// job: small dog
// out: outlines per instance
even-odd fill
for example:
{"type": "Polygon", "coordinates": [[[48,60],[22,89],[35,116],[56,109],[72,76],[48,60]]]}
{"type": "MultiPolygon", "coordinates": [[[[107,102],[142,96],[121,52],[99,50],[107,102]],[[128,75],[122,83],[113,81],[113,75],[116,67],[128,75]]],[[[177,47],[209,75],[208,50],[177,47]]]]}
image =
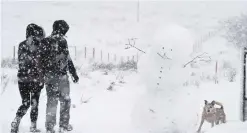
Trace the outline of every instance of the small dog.
{"type": "Polygon", "coordinates": [[[225,123],[226,123],[226,116],[225,114],[223,105],[221,103],[214,101],[213,100],[210,104],[207,100],[203,100],[205,101],[205,105],[203,109],[201,120],[201,122],[198,130],[196,131],[199,133],[201,130],[201,128],[205,120],[210,123],[211,123],[211,127],[213,127],[215,123],[217,125],[220,123],[218,122],[225,123]],[[220,108],[215,108],[214,106],[215,104],[220,106],[220,108]]]}

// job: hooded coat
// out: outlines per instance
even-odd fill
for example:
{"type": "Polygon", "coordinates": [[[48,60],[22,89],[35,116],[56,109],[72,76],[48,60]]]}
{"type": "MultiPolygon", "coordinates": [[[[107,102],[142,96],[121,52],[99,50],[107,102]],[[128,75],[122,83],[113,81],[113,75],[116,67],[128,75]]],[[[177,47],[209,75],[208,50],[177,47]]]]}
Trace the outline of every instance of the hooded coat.
{"type": "Polygon", "coordinates": [[[35,24],[29,24],[26,29],[26,40],[25,40],[19,44],[18,51],[18,65],[19,65],[17,77],[19,82],[43,82],[43,76],[44,78],[43,71],[43,67],[42,69],[40,54],[41,54],[40,43],[39,39],[36,37],[41,37],[41,38],[45,36],[45,32],[44,32],[43,28],[35,24]]]}
{"type": "Polygon", "coordinates": [[[76,70],[72,61],[70,57],[68,47],[67,40],[65,39],[65,35],[69,29],[69,25],[63,20],[58,20],[54,22],[53,27],[52,35],[42,40],[42,44],[44,48],[45,46],[42,57],[44,66],[45,74],[49,76],[45,76],[50,80],[51,78],[48,77],[61,76],[66,75],[68,70],[69,70],[73,77],[77,76],[76,70]]]}

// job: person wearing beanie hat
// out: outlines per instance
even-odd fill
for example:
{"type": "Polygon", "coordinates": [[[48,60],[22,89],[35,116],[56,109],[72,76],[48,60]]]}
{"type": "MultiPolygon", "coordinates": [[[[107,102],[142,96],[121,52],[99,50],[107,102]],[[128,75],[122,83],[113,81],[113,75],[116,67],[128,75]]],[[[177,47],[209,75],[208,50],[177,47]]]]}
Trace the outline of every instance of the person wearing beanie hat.
{"type": "Polygon", "coordinates": [[[19,67],[17,75],[18,79],[18,84],[19,90],[22,100],[22,104],[18,109],[15,118],[11,124],[11,133],[17,133],[19,129],[19,125],[22,118],[26,113],[30,106],[31,104],[31,111],[30,115],[31,119],[31,124],[30,131],[40,131],[36,128],[36,124],[38,116],[38,108],[40,93],[42,89],[44,86],[44,79],[43,68],[41,67],[40,48],[40,41],[45,37],[45,33],[42,27],[39,26],[35,24],[32,23],[27,26],[26,31],[26,40],[25,40],[19,44],[18,53],[18,63],[19,67]],[[31,93],[31,98],[30,96],[31,93]]]}
{"type": "Polygon", "coordinates": [[[45,48],[42,55],[45,73],[45,83],[47,95],[48,101],[47,99],[46,117],[46,121],[45,125],[46,127],[47,133],[55,133],[54,127],[56,124],[56,117],[58,98],[60,102],[60,109],[59,132],[61,133],[73,130],[72,126],[69,124],[70,116],[70,108],[71,104],[70,93],[70,86],[67,71],[71,74],[73,82],[76,83],[78,82],[79,78],[78,76],[72,60],[69,53],[67,41],[65,36],[69,29],[69,25],[63,20],[56,20],[53,25],[53,30],[51,36],[48,37],[42,40],[42,44],[45,48]]]}

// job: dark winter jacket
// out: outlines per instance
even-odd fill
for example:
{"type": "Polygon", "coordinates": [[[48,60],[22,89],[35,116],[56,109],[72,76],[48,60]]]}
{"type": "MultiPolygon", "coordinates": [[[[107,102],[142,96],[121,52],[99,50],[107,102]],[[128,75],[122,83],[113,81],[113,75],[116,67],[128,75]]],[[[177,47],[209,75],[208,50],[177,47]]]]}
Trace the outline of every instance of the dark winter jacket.
{"type": "Polygon", "coordinates": [[[18,81],[23,82],[43,82],[43,76],[44,78],[40,55],[41,54],[40,43],[40,38],[41,40],[44,36],[44,30],[39,26],[35,24],[29,24],[26,29],[26,40],[25,40],[19,44],[18,53],[18,61],[19,67],[17,77],[18,75],[18,81]]]}
{"type": "Polygon", "coordinates": [[[68,24],[64,21],[62,20],[58,20],[60,21],[55,21],[53,25],[53,30],[52,35],[42,40],[42,44],[44,48],[44,50],[42,56],[44,67],[45,72],[47,80],[51,80],[52,77],[61,76],[66,75],[68,70],[70,70],[69,71],[73,77],[78,77],[72,60],[71,60],[68,48],[67,40],[65,39],[65,35],[69,29],[69,28],[68,24]]]}

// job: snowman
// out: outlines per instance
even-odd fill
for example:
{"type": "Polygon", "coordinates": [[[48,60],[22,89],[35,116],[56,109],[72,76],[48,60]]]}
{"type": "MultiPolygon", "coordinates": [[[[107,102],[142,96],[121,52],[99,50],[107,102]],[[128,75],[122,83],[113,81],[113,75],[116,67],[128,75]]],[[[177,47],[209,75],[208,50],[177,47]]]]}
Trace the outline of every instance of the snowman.
{"type": "Polygon", "coordinates": [[[181,26],[174,24],[170,24],[159,28],[155,32],[152,37],[153,43],[150,49],[148,50],[146,55],[142,56],[138,64],[138,68],[140,75],[141,80],[146,88],[146,93],[140,97],[140,99],[133,110],[133,120],[137,126],[138,124],[140,129],[142,126],[144,130],[163,131],[165,125],[166,126],[171,129],[175,126],[172,123],[176,117],[173,115],[175,107],[173,108],[174,105],[172,104],[176,94],[190,74],[188,68],[183,67],[185,63],[191,59],[190,55],[193,51],[193,40],[191,32],[187,29],[181,26]]]}

